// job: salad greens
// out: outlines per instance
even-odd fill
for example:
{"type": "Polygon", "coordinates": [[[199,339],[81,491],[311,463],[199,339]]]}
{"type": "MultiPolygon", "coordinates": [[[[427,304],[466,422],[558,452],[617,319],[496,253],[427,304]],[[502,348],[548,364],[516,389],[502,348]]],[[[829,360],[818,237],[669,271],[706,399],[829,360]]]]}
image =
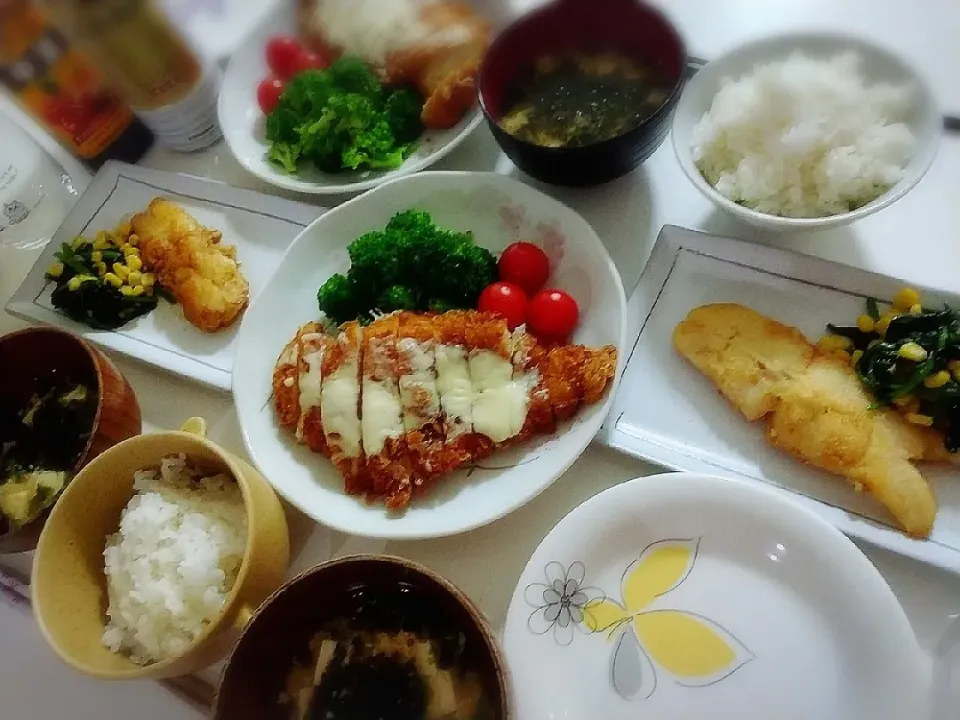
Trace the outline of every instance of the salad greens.
{"type": "Polygon", "coordinates": [[[288,172],[293,174],[301,163],[312,163],[321,171],[333,173],[348,170],[371,169],[396,169],[412,153],[423,128],[419,119],[424,101],[414,90],[406,88],[390,89],[384,87],[365,63],[357,58],[344,57],[323,70],[307,70],[295,76],[286,87],[277,106],[267,117],[266,132],[270,146],[267,157],[288,172]]]}
{"type": "Polygon", "coordinates": [[[319,307],[336,324],[355,319],[368,323],[376,314],[401,310],[442,312],[457,308],[472,309],[486,286],[497,279],[497,260],[491,252],[474,244],[472,233],[445,229],[437,226],[428,212],[408,210],[394,216],[384,230],[373,231],[354,240],[348,248],[351,265],[346,275],[336,274],[326,281],[318,292],[319,307]]]}

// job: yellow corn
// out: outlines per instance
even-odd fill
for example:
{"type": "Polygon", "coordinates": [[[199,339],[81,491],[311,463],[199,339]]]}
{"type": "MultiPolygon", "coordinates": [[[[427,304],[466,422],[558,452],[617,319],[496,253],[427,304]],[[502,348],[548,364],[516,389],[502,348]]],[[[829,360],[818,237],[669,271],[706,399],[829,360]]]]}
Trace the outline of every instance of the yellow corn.
{"type": "Polygon", "coordinates": [[[127,242],[122,242],[119,246],[120,251],[126,254],[130,253],[135,248],[127,242]]]}
{"type": "Polygon", "coordinates": [[[892,403],[899,408],[903,409],[910,407],[910,405],[916,401],[915,396],[907,394],[896,398],[892,400],[892,403]]]}
{"type": "Polygon", "coordinates": [[[856,319],[856,324],[860,332],[869,333],[874,331],[876,323],[872,317],[866,314],[862,314],[856,319]]]}
{"type": "Polygon", "coordinates": [[[128,237],[127,242],[131,245],[135,247],[139,245],[139,237],[136,233],[131,233],[128,237]]]}
{"type": "Polygon", "coordinates": [[[154,273],[142,273],[141,283],[142,285],[149,288],[154,286],[156,279],[154,273]]]}
{"type": "Polygon", "coordinates": [[[103,280],[107,283],[117,288],[121,287],[123,285],[123,281],[114,273],[108,272],[103,276],[103,280]]]}
{"type": "Polygon", "coordinates": [[[91,253],[91,259],[93,263],[98,263],[103,261],[103,256],[102,251],[97,250],[91,253]]]}
{"type": "Polygon", "coordinates": [[[79,289],[81,284],[81,279],[77,275],[69,280],[67,286],[69,291],[75,291],[79,289]]]}
{"type": "Polygon", "coordinates": [[[48,270],[48,275],[53,278],[59,278],[63,274],[64,268],[62,263],[57,262],[57,263],[52,264],[48,270]]]}
{"type": "Polygon", "coordinates": [[[901,346],[898,351],[898,355],[903,358],[915,362],[921,362],[927,359],[928,354],[926,350],[915,342],[908,342],[901,346]]]}
{"type": "Polygon", "coordinates": [[[884,336],[888,328],[890,323],[895,316],[893,313],[886,313],[875,323],[875,330],[879,335],[884,336]]]}
{"type": "Polygon", "coordinates": [[[122,296],[128,297],[132,295],[133,288],[127,285],[123,285],[119,288],[122,296]]]}
{"type": "Polygon", "coordinates": [[[131,288],[131,296],[137,297],[143,295],[146,289],[141,286],[136,286],[131,288]]]}
{"type": "Polygon", "coordinates": [[[71,243],[71,247],[75,250],[79,249],[88,243],[87,239],[81,236],[79,236],[71,243]]]}
{"type": "Polygon", "coordinates": [[[130,270],[127,266],[119,262],[115,262],[112,266],[113,273],[122,279],[126,279],[129,274],[130,270]]]}
{"type": "Polygon", "coordinates": [[[851,346],[852,342],[849,338],[838,335],[824,335],[818,340],[817,344],[823,351],[828,352],[842,351],[851,346]]]}
{"type": "Polygon", "coordinates": [[[918,315],[922,313],[923,309],[921,304],[917,303],[908,308],[910,314],[918,315]]]}
{"type": "Polygon", "coordinates": [[[841,360],[849,364],[852,358],[851,354],[845,350],[835,350],[835,355],[841,360]]]}
{"type": "Polygon", "coordinates": [[[95,267],[97,274],[101,277],[107,273],[107,265],[103,262],[96,262],[95,267]]]}
{"type": "Polygon", "coordinates": [[[100,240],[99,239],[94,241],[93,245],[93,249],[101,251],[106,250],[110,248],[109,242],[100,240]]]}
{"type": "Polygon", "coordinates": [[[907,413],[905,416],[906,420],[912,424],[928,427],[933,424],[933,418],[927,415],[916,413],[907,413]]]}
{"type": "Polygon", "coordinates": [[[909,288],[903,288],[895,294],[893,301],[893,306],[899,310],[906,311],[914,305],[920,303],[920,297],[916,290],[909,288]]]}
{"type": "Polygon", "coordinates": [[[923,381],[924,386],[931,389],[939,388],[951,381],[951,374],[945,370],[941,370],[927,376],[923,381]]]}
{"type": "Polygon", "coordinates": [[[136,253],[136,249],[134,249],[134,252],[126,256],[126,263],[130,271],[135,271],[142,270],[143,264],[141,259],[136,253]]]}
{"type": "Polygon", "coordinates": [[[952,360],[947,363],[947,368],[956,379],[960,380],[960,360],[952,360]]]}
{"type": "Polygon", "coordinates": [[[131,270],[127,278],[128,284],[132,286],[139,286],[142,282],[142,273],[139,271],[131,270]]]}
{"type": "Polygon", "coordinates": [[[863,350],[855,350],[851,357],[851,364],[855,367],[863,355],[863,350]]]}

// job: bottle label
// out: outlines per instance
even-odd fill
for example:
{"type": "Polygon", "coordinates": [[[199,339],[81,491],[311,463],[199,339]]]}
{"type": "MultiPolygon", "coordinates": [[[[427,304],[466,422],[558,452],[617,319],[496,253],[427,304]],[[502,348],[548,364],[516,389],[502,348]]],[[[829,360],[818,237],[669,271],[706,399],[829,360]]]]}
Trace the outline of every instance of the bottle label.
{"type": "Polygon", "coordinates": [[[160,142],[172,149],[184,152],[191,152],[207,147],[219,139],[222,135],[217,116],[217,103],[221,74],[218,68],[211,66],[193,92],[178,102],[157,110],[149,110],[137,109],[137,114],[144,124],[148,126],[160,142]]]}
{"type": "Polygon", "coordinates": [[[71,50],[63,35],[52,27],[47,29],[29,49],[11,64],[0,66],[0,81],[10,86],[21,102],[44,122],[79,158],[92,159],[102,153],[131,123],[133,115],[116,94],[104,87],[101,77],[77,52],[71,50]]]}

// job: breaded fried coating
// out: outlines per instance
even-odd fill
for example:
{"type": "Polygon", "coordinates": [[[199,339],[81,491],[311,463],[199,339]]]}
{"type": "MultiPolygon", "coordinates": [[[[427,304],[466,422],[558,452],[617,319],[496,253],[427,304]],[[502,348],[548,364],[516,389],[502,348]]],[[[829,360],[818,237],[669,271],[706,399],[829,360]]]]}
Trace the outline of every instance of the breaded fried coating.
{"type": "Polygon", "coordinates": [[[221,231],[206,229],[176,203],[156,197],[144,212],[139,213],[131,219],[131,227],[139,237],[139,245],[144,263],[156,274],[159,284],[175,296],[187,321],[204,332],[216,332],[233,324],[249,302],[249,285],[239,269],[235,247],[221,245],[221,231]]]}

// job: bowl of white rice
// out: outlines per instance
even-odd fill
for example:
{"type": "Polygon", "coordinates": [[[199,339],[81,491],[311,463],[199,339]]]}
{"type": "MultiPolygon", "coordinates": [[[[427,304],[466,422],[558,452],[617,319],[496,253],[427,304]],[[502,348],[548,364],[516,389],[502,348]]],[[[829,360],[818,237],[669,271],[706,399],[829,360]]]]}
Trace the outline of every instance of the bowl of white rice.
{"type": "Polygon", "coordinates": [[[928,170],[936,154],[942,119],[927,81],[904,60],[887,50],[851,36],[799,32],[750,43],[706,64],[688,83],[673,118],[672,139],[681,168],[697,188],[721,209],[750,224],[770,231],[832,227],[850,223],[894,203],[914,187],[928,170]]]}
{"type": "Polygon", "coordinates": [[[41,536],[33,562],[33,609],[43,635],[62,660],[83,673],[105,679],[163,678],[187,674],[222,659],[255,609],[284,582],[289,559],[289,539],[284,511],[272,488],[253,467],[205,439],[205,422],[194,417],[179,431],[142,435],[114,446],[79,473],[58,501],[41,536]]]}

